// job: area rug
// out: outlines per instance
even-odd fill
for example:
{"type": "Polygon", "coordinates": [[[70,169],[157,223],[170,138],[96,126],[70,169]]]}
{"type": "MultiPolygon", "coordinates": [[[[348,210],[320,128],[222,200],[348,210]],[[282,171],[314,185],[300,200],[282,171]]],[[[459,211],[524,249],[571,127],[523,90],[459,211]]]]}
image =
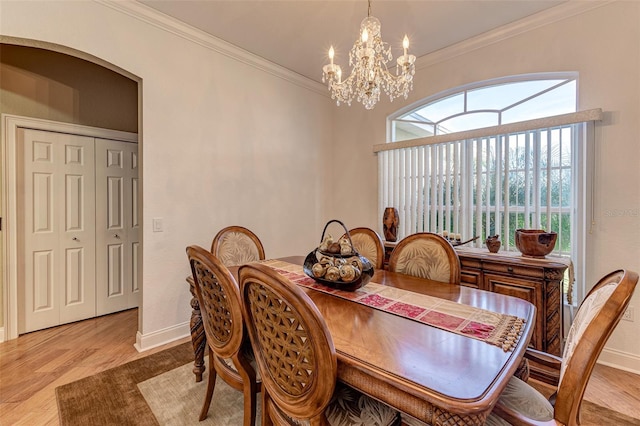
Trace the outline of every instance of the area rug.
{"type": "MultiPolygon", "coordinates": [[[[197,384],[192,371],[193,355],[191,343],[186,343],[71,383],[56,388],[60,425],[71,425],[209,425],[220,426],[241,425],[243,407],[242,394],[218,380],[208,418],[202,422],[197,421],[206,387],[206,379],[197,384]]],[[[640,426],[640,421],[585,400],[582,405],[582,424],[597,426],[607,425],[624,426],[640,426]]]]}
{"type": "MultiPolygon", "coordinates": [[[[160,425],[170,426],[191,425],[223,426],[230,425],[242,425],[244,404],[242,392],[233,389],[221,379],[217,379],[208,417],[200,423],[198,419],[206,391],[206,379],[199,383],[195,382],[192,363],[189,363],[143,382],[137,385],[160,425]]],[[[260,424],[261,407],[259,394],[257,402],[256,424],[260,424]]]]}
{"type": "Polygon", "coordinates": [[[149,406],[138,389],[137,384],[194,361],[194,357],[191,343],[185,343],[154,354],[56,388],[56,396],[58,405],[60,425],[138,425],[142,426],[159,424],[149,406]]]}

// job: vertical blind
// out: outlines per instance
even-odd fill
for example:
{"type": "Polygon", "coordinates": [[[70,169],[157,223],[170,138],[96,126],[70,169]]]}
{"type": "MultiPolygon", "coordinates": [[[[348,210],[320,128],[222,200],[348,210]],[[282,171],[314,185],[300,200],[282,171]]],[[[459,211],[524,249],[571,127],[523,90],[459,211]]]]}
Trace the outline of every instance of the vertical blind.
{"type": "Polygon", "coordinates": [[[584,180],[586,165],[586,123],[602,119],[602,111],[598,109],[456,133],[377,145],[373,148],[378,157],[379,214],[381,218],[385,207],[397,207],[400,217],[399,238],[418,232],[447,232],[461,235],[462,241],[479,236],[473,244],[480,248],[488,235],[500,235],[504,250],[515,250],[514,238],[515,230],[521,228],[534,228],[556,231],[558,236],[554,254],[571,256],[576,271],[583,269],[577,253],[583,253],[587,190],[584,180]]]}
{"type": "Polygon", "coordinates": [[[508,134],[480,137],[378,152],[380,188],[380,211],[388,206],[397,207],[400,215],[400,237],[417,232],[447,232],[461,235],[463,239],[479,236],[475,244],[479,247],[488,235],[502,235],[503,247],[508,250],[513,244],[513,235],[516,228],[542,228],[558,232],[559,236],[556,251],[568,254],[570,249],[570,230],[572,209],[573,165],[572,149],[581,133],[575,123],[551,128],[537,129],[508,134]]]}

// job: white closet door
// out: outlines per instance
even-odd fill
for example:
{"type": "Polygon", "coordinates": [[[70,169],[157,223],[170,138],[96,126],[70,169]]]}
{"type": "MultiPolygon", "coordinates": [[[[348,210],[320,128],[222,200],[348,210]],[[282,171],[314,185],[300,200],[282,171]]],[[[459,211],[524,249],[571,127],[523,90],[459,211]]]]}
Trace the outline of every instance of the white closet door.
{"type": "Polygon", "coordinates": [[[22,191],[18,182],[18,233],[23,236],[22,258],[25,266],[18,269],[20,286],[18,294],[21,307],[18,324],[19,334],[95,316],[95,215],[94,138],[26,129],[19,133],[18,165],[23,169],[18,175],[24,186],[22,191]]]}
{"type": "Polygon", "coordinates": [[[128,144],[131,151],[130,159],[130,170],[131,204],[128,209],[130,213],[129,232],[129,242],[131,249],[131,292],[129,295],[129,308],[139,307],[141,299],[140,282],[141,284],[141,271],[140,267],[142,258],[141,246],[140,242],[141,214],[138,203],[140,194],[139,177],[139,157],[137,144],[128,144]]]}
{"type": "Polygon", "coordinates": [[[96,300],[97,314],[102,315],[138,306],[139,290],[139,215],[137,199],[138,183],[138,167],[137,144],[96,138],[96,191],[97,195],[96,204],[96,287],[97,295],[96,300]]]}

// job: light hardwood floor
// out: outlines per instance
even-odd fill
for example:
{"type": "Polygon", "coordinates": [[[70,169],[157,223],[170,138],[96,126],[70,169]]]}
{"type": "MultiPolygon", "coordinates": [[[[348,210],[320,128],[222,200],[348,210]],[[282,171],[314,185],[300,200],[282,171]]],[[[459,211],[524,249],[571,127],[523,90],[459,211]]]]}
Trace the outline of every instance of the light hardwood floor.
{"type": "Polygon", "coordinates": [[[131,310],[22,335],[17,339],[0,343],[0,425],[58,425],[58,414],[55,392],[56,387],[148,355],[178,344],[190,341],[189,337],[139,354],[134,347],[138,321],[138,309],[131,310]]]}
{"type": "MultiPolygon", "coordinates": [[[[58,425],[58,418],[55,391],[56,387],[188,341],[189,337],[139,354],[134,347],[137,324],[137,309],[127,311],[27,334],[8,342],[0,343],[0,425],[58,425]]],[[[636,418],[640,418],[640,376],[597,364],[586,392],[586,399],[636,418]]]]}

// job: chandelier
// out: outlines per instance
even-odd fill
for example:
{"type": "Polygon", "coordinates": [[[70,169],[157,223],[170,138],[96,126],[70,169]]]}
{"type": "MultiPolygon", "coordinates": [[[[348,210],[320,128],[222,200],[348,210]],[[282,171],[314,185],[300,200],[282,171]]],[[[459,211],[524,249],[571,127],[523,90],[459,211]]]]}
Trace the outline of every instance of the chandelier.
{"type": "Polygon", "coordinates": [[[388,72],[387,63],[393,59],[390,46],[382,41],[380,21],[371,15],[371,0],[368,0],[368,15],[362,22],[360,28],[360,34],[349,54],[349,65],[354,68],[348,78],[342,80],[342,71],[340,66],[334,63],[334,50],[332,45],[329,50],[330,64],[323,66],[323,83],[326,82],[332,98],[336,100],[337,105],[344,103],[351,105],[351,101],[355,98],[364,105],[366,109],[373,109],[380,98],[381,89],[389,96],[390,101],[397,97],[402,96],[406,99],[413,86],[414,64],[416,57],[406,53],[409,46],[409,38],[405,35],[403,42],[404,54],[397,58],[396,75],[388,72]]]}

